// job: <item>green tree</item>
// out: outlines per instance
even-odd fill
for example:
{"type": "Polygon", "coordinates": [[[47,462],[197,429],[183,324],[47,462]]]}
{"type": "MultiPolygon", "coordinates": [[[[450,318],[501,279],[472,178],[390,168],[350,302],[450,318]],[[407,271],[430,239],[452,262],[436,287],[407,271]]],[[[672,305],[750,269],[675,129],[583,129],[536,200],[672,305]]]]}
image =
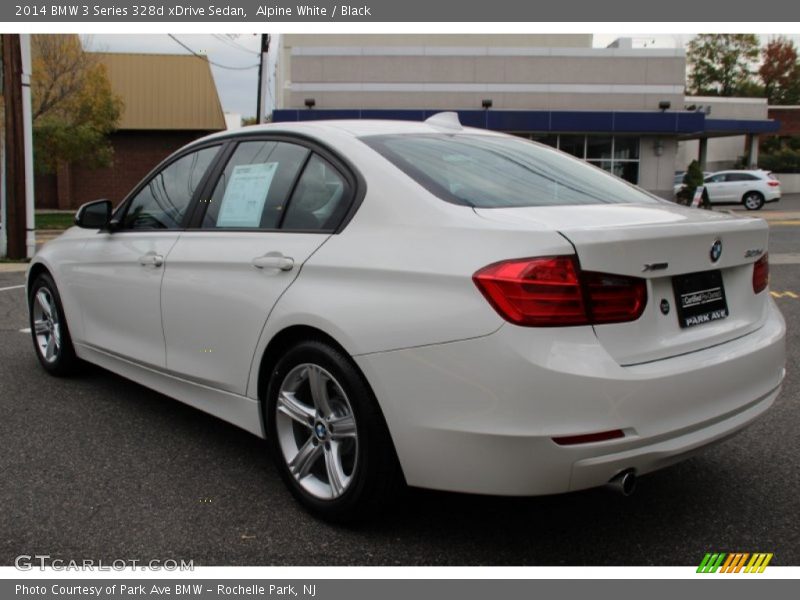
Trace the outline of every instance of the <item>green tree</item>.
{"type": "Polygon", "coordinates": [[[779,105],[797,104],[800,100],[800,63],[797,50],[794,42],[785,37],[781,36],[770,41],[762,50],[762,63],[758,71],[761,80],[764,86],[765,94],[770,104],[779,105]]]}
{"type": "Polygon", "coordinates": [[[687,48],[687,60],[689,67],[687,86],[690,93],[697,95],[717,96],[760,95],[760,87],[756,84],[752,70],[759,57],[759,41],[757,36],[752,34],[700,34],[690,41],[687,48]]]}
{"type": "MultiPolygon", "coordinates": [[[[688,165],[687,171],[684,175],[682,188],[677,192],[677,199],[680,204],[690,205],[692,201],[697,188],[704,185],[704,174],[699,162],[700,161],[694,160],[688,165]]],[[[704,207],[706,204],[707,195],[704,194],[704,207]]]]}
{"type": "Polygon", "coordinates": [[[35,35],[32,39],[33,68],[31,81],[34,152],[37,171],[52,172],[60,162],[77,162],[90,166],[107,166],[112,162],[113,150],[107,137],[116,127],[123,109],[121,99],[112,92],[105,66],[92,54],[84,51],[79,38],[73,35],[35,35]]]}

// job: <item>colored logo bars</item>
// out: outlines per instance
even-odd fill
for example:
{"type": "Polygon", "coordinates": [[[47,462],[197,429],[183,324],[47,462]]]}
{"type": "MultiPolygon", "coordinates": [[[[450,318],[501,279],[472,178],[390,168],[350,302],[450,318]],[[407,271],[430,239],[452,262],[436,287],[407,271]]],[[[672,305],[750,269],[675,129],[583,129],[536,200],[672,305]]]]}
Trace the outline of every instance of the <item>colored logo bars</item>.
{"type": "Polygon", "coordinates": [[[722,573],[763,573],[773,556],[773,553],[706,553],[697,570],[698,573],[714,573],[718,571],[722,573]]]}

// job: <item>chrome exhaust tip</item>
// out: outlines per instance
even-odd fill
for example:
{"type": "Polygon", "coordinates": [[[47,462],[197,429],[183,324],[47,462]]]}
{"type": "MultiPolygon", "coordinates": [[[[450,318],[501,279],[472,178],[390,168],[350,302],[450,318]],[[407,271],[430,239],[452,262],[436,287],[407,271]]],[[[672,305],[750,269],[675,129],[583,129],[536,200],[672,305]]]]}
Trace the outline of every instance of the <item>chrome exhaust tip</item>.
{"type": "Polygon", "coordinates": [[[635,492],[637,480],[635,472],[633,469],[629,469],[618,474],[611,479],[606,485],[607,488],[614,492],[626,497],[630,496],[635,492]]]}

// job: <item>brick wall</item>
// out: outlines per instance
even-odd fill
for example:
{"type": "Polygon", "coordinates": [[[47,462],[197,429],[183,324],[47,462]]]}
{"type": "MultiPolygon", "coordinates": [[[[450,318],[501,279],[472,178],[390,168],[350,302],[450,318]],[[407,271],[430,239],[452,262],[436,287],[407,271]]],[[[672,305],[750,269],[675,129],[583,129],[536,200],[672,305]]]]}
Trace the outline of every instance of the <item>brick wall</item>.
{"type": "Polygon", "coordinates": [[[107,168],[93,169],[73,164],[67,173],[61,170],[55,175],[41,175],[36,177],[36,208],[74,209],[86,202],[102,198],[110,199],[116,205],[153,168],[169,154],[190,142],[209,133],[204,131],[120,131],[111,135],[111,142],[114,149],[113,165],[107,168]]]}
{"type": "Polygon", "coordinates": [[[791,109],[776,107],[770,107],[768,113],[770,119],[775,119],[781,122],[779,133],[773,135],[784,136],[800,136],[800,109],[795,108],[791,109]]]}

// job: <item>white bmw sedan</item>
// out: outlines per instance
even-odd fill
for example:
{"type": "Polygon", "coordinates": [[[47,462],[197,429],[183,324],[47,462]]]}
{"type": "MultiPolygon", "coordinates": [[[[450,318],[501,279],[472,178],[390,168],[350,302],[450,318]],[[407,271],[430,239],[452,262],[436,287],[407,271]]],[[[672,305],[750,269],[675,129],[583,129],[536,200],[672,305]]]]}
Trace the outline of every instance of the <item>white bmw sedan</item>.
{"type": "Polygon", "coordinates": [[[420,122],[335,121],[261,126],[206,137],[174,153],[145,178],[114,211],[107,200],[82,206],[74,227],[37,253],[27,276],[33,345],[44,369],[54,375],[71,375],[82,360],[94,363],[264,437],[288,487],[307,508],[329,519],[353,518],[381,506],[404,485],[482,494],[533,495],[567,492],[610,483],[629,494],[635,477],[677,462],[747,426],[768,409],[778,395],[784,375],[784,321],[768,292],[767,226],[764,221],[678,207],[566,154],[519,138],[461,127],[451,113],[420,122]]]}

